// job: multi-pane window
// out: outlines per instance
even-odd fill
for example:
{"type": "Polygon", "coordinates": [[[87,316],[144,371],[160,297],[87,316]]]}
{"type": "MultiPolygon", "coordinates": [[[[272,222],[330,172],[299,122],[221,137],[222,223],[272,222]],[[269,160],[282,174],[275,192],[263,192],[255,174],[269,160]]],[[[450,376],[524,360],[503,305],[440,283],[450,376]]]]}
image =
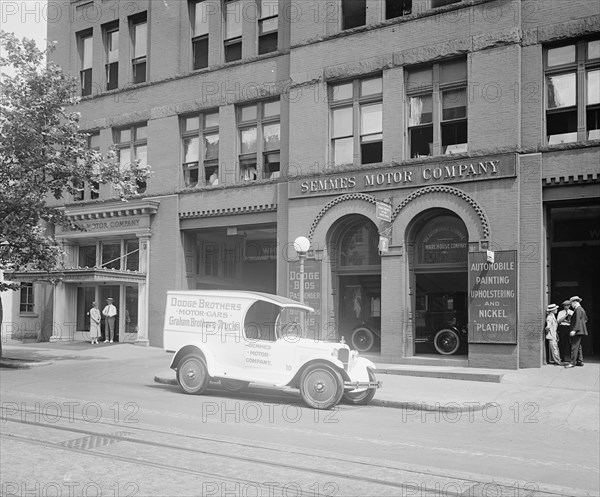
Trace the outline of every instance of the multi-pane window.
{"type": "Polygon", "coordinates": [[[34,288],[32,283],[22,283],[20,287],[20,313],[34,313],[34,288]]]}
{"type": "Polygon", "coordinates": [[[600,139],[600,40],[580,40],[567,45],[549,47],[545,52],[546,110],[546,131],[548,144],[564,143],[587,140],[600,139]]]}
{"type": "Polygon", "coordinates": [[[225,62],[230,62],[242,59],[242,36],[243,14],[242,10],[243,5],[241,0],[227,0],[225,4],[225,24],[224,47],[225,62]]]}
{"type": "Polygon", "coordinates": [[[412,10],[412,0],[385,0],[385,19],[391,19],[411,14],[412,10]]]}
{"type": "Polygon", "coordinates": [[[366,4],[366,0],[342,0],[341,9],[341,20],[342,24],[341,29],[344,30],[360,26],[364,26],[366,23],[366,12],[367,8],[366,4]]]}
{"type": "Polygon", "coordinates": [[[78,248],[78,267],[83,268],[88,268],[99,267],[107,269],[122,270],[139,271],[139,240],[137,239],[129,239],[109,241],[86,245],[80,245],[78,248]],[[97,261],[97,253],[101,258],[97,261]]]}
{"type": "Polygon", "coordinates": [[[80,63],[80,74],[81,96],[87,96],[92,94],[92,61],[93,45],[92,30],[87,30],[77,34],[78,47],[80,63]]]}
{"type": "Polygon", "coordinates": [[[208,2],[204,0],[198,0],[190,3],[190,16],[192,23],[192,43],[193,65],[194,70],[200,69],[208,67],[209,30],[209,15],[208,2]]]}
{"type": "MultiPolygon", "coordinates": [[[[80,184],[74,184],[75,188],[78,188],[78,193],[74,197],[74,201],[82,201],[86,199],[87,193],[89,190],[89,199],[97,199],[99,195],[99,185],[97,182],[93,182],[87,190],[86,185],[82,183],[80,184]]],[[[90,150],[100,151],[100,133],[96,131],[97,132],[91,132],[87,137],[87,148],[90,150]]]]}
{"type": "Polygon", "coordinates": [[[383,132],[382,107],[382,77],[379,76],[331,85],[329,95],[332,120],[331,134],[332,140],[332,158],[335,165],[350,164],[368,164],[382,161],[383,132]]]}
{"type": "Polygon", "coordinates": [[[275,178],[280,176],[280,100],[274,100],[239,107],[237,116],[240,141],[240,152],[239,156],[240,170],[240,180],[245,181],[252,181],[260,177],[265,178],[275,178]]]}
{"type": "Polygon", "coordinates": [[[419,68],[407,72],[406,88],[408,103],[408,125],[410,153],[411,158],[444,154],[462,153],[467,151],[467,69],[466,60],[461,59],[419,68]]]}
{"type": "MultiPolygon", "coordinates": [[[[139,160],[139,166],[147,166],[147,128],[146,123],[143,123],[114,130],[114,141],[116,146],[119,163],[124,166],[135,160],[139,160]]],[[[146,189],[146,183],[138,181],[138,192],[143,193],[146,189]]]]}
{"type": "Polygon", "coordinates": [[[219,151],[219,111],[211,111],[198,114],[190,115],[182,117],[181,124],[183,151],[183,179],[186,187],[193,187],[199,185],[219,185],[219,169],[218,165],[219,151]]]}
{"type": "Polygon", "coordinates": [[[146,81],[147,65],[147,18],[145,12],[140,15],[130,17],[130,30],[132,42],[132,79],[134,84],[142,83],[146,81]]]}
{"type": "Polygon", "coordinates": [[[278,48],[278,0],[261,0],[260,5],[260,16],[258,22],[258,54],[264,54],[276,51],[278,48]]]}
{"type": "Polygon", "coordinates": [[[104,44],[106,61],[105,65],[106,83],[106,90],[112,90],[118,88],[118,71],[119,49],[119,39],[118,20],[117,23],[111,23],[103,27],[104,44]]]}

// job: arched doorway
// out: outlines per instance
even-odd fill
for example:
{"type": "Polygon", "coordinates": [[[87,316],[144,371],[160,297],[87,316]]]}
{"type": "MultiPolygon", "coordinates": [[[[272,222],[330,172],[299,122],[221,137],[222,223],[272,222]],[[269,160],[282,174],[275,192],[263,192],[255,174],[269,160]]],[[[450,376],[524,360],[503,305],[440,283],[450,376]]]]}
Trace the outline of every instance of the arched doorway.
{"type": "Polygon", "coordinates": [[[412,249],[409,260],[413,292],[414,326],[414,354],[434,354],[438,356],[464,355],[468,353],[467,333],[468,305],[468,233],[465,224],[457,215],[446,209],[430,209],[416,219],[410,232],[409,245],[412,249]]]}
{"type": "Polygon", "coordinates": [[[330,243],[334,247],[332,265],[332,280],[335,289],[334,304],[338,332],[352,348],[364,352],[380,351],[381,309],[381,260],[378,249],[379,237],[378,229],[371,220],[362,215],[352,214],[342,218],[333,227],[330,237],[330,243]]]}

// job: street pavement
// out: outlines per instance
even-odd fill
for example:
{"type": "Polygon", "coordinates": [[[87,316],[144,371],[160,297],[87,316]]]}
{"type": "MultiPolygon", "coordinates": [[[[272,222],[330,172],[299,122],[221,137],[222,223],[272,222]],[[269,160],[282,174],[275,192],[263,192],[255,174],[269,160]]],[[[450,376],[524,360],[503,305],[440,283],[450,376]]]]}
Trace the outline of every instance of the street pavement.
{"type": "MultiPolygon", "coordinates": [[[[467,368],[387,364],[377,363],[377,379],[383,383],[370,405],[403,409],[410,412],[422,411],[467,412],[483,410],[492,418],[497,410],[508,407],[514,411],[512,415],[533,416],[541,421],[557,426],[566,424],[583,429],[598,430],[600,421],[600,362],[595,358],[586,362],[585,366],[568,369],[559,366],[547,365],[537,368],[515,370],[475,369],[467,368]]],[[[158,383],[176,384],[174,371],[168,368],[171,356],[158,348],[137,346],[130,344],[92,344],[77,342],[51,343],[21,343],[14,341],[5,341],[3,358],[0,363],[3,367],[51,367],[52,363],[67,361],[82,361],[93,359],[120,361],[143,358],[156,363],[156,372],[153,380],[158,383]]]]}

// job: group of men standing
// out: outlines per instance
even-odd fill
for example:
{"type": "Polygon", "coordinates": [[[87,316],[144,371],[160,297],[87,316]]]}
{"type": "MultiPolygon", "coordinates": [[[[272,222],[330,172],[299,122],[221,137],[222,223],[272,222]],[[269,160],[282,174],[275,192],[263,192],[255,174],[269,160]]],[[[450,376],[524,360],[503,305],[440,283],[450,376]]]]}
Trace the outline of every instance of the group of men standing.
{"type": "Polygon", "coordinates": [[[547,306],[547,311],[545,331],[548,342],[551,358],[548,362],[558,366],[563,365],[567,368],[572,368],[578,366],[583,366],[582,341],[583,337],[588,335],[587,328],[587,316],[585,311],[581,304],[582,299],[578,296],[574,296],[562,303],[563,308],[559,313],[557,304],[551,304],[547,306]]]}

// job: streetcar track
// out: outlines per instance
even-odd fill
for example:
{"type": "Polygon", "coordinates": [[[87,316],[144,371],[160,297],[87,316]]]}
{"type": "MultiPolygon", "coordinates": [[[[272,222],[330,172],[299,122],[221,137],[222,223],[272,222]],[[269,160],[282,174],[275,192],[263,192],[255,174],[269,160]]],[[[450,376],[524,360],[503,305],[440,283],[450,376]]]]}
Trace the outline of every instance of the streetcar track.
{"type": "MultiPolygon", "coordinates": [[[[158,448],[216,457],[281,469],[316,474],[324,476],[400,489],[412,488],[411,483],[405,484],[361,475],[357,476],[345,473],[265,460],[244,456],[227,454],[153,441],[136,439],[118,434],[108,434],[80,428],[59,426],[40,422],[11,418],[4,415],[1,420],[28,425],[91,436],[98,436],[113,440],[158,448]]],[[[462,477],[456,477],[435,473],[394,467],[384,464],[378,464],[319,454],[309,454],[305,452],[266,446],[257,446],[252,444],[195,435],[184,435],[160,430],[128,426],[129,429],[134,429],[139,432],[181,437],[195,440],[226,444],[233,446],[277,452],[336,461],[395,472],[404,472],[416,476],[444,479],[463,483],[471,488],[490,482],[462,477]]],[[[62,442],[51,442],[15,435],[0,433],[1,437],[7,437],[27,443],[93,455],[153,467],[213,478],[233,482],[248,484],[253,482],[213,473],[208,473],[188,468],[159,463],[155,463],[151,461],[67,446],[62,442]]],[[[543,495],[555,496],[565,496],[561,491],[544,490],[543,495]]],[[[515,491],[514,485],[496,484],[500,487],[515,491]]],[[[466,495],[462,491],[458,493],[446,490],[444,495],[466,495]]],[[[96,423],[112,427],[118,426],[105,420],[96,423]]],[[[87,422],[82,418],[55,416],[60,418],[87,422]]],[[[542,495],[539,490],[534,495],[542,495]]]]}

